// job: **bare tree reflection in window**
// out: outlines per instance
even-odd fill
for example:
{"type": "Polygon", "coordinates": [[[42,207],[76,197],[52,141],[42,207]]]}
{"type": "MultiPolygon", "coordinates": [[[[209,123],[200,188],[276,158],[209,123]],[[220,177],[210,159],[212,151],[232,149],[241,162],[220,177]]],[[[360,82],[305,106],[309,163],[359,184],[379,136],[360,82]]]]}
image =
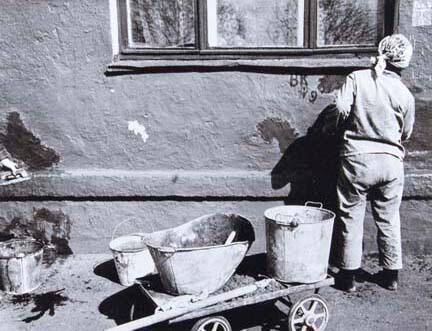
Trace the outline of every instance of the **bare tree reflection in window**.
{"type": "MultiPolygon", "coordinates": [[[[298,2],[303,4],[303,0],[207,0],[208,8],[217,8],[217,44],[210,46],[227,47],[276,47],[299,46],[298,38],[299,28],[303,34],[303,9],[299,9],[298,2]]],[[[216,23],[213,27],[209,25],[209,32],[213,38],[213,30],[216,26],[216,23]]],[[[304,39],[301,34],[301,41],[304,39]]],[[[215,41],[211,37],[212,43],[215,41]]],[[[213,15],[210,11],[209,16],[213,15]]]]}
{"type": "Polygon", "coordinates": [[[194,0],[129,0],[130,14],[131,40],[134,43],[144,44],[141,46],[158,48],[167,47],[192,47],[195,45],[194,0]]]}
{"type": "Polygon", "coordinates": [[[244,14],[237,8],[233,4],[223,0],[218,1],[217,9],[218,25],[217,24],[218,42],[218,46],[226,46],[230,45],[241,46],[245,44],[246,36],[246,28],[244,14]]]}
{"type": "Polygon", "coordinates": [[[363,1],[345,0],[319,0],[318,45],[325,45],[362,44],[375,44],[378,38],[378,30],[382,22],[378,20],[380,10],[379,8],[380,0],[367,0],[363,1]]]}

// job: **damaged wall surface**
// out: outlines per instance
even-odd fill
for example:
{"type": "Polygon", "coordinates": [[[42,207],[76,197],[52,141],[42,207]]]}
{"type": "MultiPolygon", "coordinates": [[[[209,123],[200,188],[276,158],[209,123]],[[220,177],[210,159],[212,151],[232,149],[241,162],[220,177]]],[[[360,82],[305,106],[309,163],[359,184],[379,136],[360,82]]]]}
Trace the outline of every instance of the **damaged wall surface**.
{"type": "MultiPolygon", "coordinates": [[[[335,173],[331,162],[332,150],[323,149],[313,141],[306,144],[301,140],[318,115],[333,99],[333,92],[344,82],[343,68],[334,74],[316,74],[226,71],[216,72],[174,72],[131,75],[105,76],[107,66],[112,60],[112,47],[109,4],[106,0],[78,1],[56,0],[4,0],[0,6],[0,139],[14,158],[25,164],[35,175],[31,181],[0,189],[0,223],[2,235],[28,232],[54,244],[61,255],[83,252],[105,252],[113,227],[121,221],[131,217],[140,220],[137,227],[144,232],[173,226],[204,214],[220,211],[241,213],[252,219],[259,232],[256,250],[263,250],[263,210],[290,201],[312,200],[331,193],[331,180],[319,193],[311,176],[335,173]],[[294,151],[286,167],[293,170],[286,181],[274,185],[274,170],[287,151],[294,151]]],[[[416,124],[414,134],[407,147],[405,199],[402,206],[404,239],[407,248],[414,253],[432,252],[428,239],[432,233],[432,226],[429,218],[432,178],[430,131],[432,119],[429,109],[432,104],[431,47],[432,27],[412,25],[413,1],[403,1],[400,10],[400,31],[408,36],[416,47],[412,66],[402,77],[416,97],[416,124]]],[[[375,231],[368,221],[367,240],[372,244],[375,231]]]]}

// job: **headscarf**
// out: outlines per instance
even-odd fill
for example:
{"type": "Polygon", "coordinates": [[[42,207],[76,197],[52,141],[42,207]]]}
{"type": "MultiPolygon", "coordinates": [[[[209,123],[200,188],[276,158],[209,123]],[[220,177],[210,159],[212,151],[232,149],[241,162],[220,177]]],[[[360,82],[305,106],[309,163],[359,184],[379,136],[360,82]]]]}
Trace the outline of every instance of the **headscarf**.
{"type": "Polygon", "coordinates": [[[378,75],[382,74],[386,67],[387,62],[394,66],[398,68],[404,68],[408,67],[410,61],[413,53],[413,49],[412,45],[408,39],[404,35],[400,34],[392,34],[394,35],[387,36],[381,40],[378,47],[378,51],[379,55],[377,57],[373,57],[371,60],[374,65],[374,68],[377,74],[378,75]]]}

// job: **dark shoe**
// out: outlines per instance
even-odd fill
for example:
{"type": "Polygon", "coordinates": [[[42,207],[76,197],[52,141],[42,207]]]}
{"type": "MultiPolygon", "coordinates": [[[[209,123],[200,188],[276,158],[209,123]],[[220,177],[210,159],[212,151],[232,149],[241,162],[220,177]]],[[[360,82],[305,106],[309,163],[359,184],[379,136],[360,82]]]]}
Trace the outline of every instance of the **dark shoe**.
{"type": "Polygon", "coordinates": [[[376,283],[382,287],[388,290],[392,291],[396,291],[398,287],[398,270],[393,270],[383,269],[383,270],[374,275],[376,280],[376,283]]]}
{"type": "Polygon", "coordinates": [[[355,270],[351,270],[341,269],[336,278],[336,287],[341,290],[347,292],[351,293],[356,291],[355,280],[355,270]]]}

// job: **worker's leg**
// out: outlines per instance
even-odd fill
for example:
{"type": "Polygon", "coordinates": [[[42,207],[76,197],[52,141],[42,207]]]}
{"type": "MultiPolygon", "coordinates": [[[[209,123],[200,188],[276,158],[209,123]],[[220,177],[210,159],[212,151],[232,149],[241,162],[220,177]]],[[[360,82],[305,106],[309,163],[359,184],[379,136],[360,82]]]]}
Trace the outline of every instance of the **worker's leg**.
{"type": "Polygon", "coordinates": [[[372,200],[372,211],[378,230],[377,239],[380,258],[380,265],[387,270],[397,270],[402,268],[402,261],[401,238],[399,209],[402,197],[404,180],[403,163],[398,159],[390,155],[382,156],[382,168],[388,169],[387,178],[384,178],[385,181],[376,188],[372,200]]]}
{"type": "Polygon", "coordinates": [[[338,211],[338,216],[336,220],[336,241],[337,249],[339,253],[338,260],[339,267],[346,270],[354,270],[360,268],[362,256],[363,232],[363,227],[366,204],[366,192],[363,183],[358,181],[365,177],[365,167],[360,157],[350,157],[341,160],[340,172],[337,185],[338,211]]]}

